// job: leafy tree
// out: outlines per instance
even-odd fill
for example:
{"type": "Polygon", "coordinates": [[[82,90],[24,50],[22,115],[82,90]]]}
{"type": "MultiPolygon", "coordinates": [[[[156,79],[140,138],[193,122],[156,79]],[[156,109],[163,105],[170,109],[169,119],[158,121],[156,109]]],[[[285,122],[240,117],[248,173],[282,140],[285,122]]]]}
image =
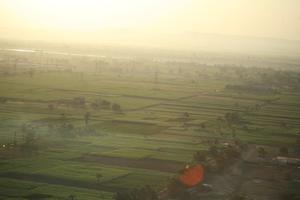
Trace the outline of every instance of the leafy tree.
{"type": "Polygon", "coordinates": [[[34,142],[36,138],[36,133],[34,129],[35,128],[29,127],[30,128],[26,127],[25,130],[24,134],[25,144],[29,145],[34,143],[34,142]]]}
{"type": "Polygon", "coordinates": [[[238,150],[240,149],[231,145],[228,146],[228,147],[224,149],[224,153],[225,155],[228,159],[228,160],[232,159],[236,159],[240,157],[241,156],[241,152],[238,150]]]}
{"type": "Polygon", "coordinates": [[[29,71],[29,75],[32,79],[33,77],[35,72],[34,69],[30,69],[29,71]]]}
{"type": "Polygon", "coordinates": [[[158,71],[155,71],[155,80],[154,80],[157,85],[158,82],[158,71]]]}
{"type": "Polygon", "coordinates": [[[241,123],[242,118],[240,114],[241,113],[235,112],[231,113],[226,113],[225,116],[224,116],[228,123],[233,123],[237,124],[241,123]]]}
{"type": "Polygon", "coordinates": [[[280,147],[279,149],[279,153],[282,155],[287,156],[289,152],[288,153],[288,148],[286,147],[280,147]]]}
{"type": "Polygon", "coordinates": [[[61,136],[66,137],[70,137],[74,136],[74,126],[70,123],[65,122],[63,123],[59,126],[57,127],[57,131],[61,136]]]}
{"type": "Polygon", "coordinates": [[[0,103],[5,104],[7,102],[7,98],[3,97],[0,97],[0,103]]]}
{"type": "Polygon", "coordinates": [[[75,198],[76,196],[72,194],[70,195],[69,195],[68,199],[71,200],[75,200],[75,198]]]}
{"type": "Polygon", "coordinates": [[[216,156],[218,155],[218,150],[216,146],[215,145],[211,145],[213,146],[210,146],[209,151],[211,155],[216,156]]]}
{"type": "Polygon", "coordinates": [[[190,116],[188,112],[184,112],[183,115],[185,118],[189,118],[190,116]]]}
{"type": "Polygon", "coordinates": [[[225,155],[222,151],[222,153],[220,153],[216,155],[215,156],[216,166],[217,172],[222,172],[228,163],[229,161],[226,156],[226,153],[225,155]]]}
{"type": "Polygon", "coordinates": [[[114,197],[115,200],[131,200],[132,199],[130,195],[130,193],[126,192],[117,192],[114,197]]]}
{"type": "Polygon", "coordinates": [[[16,145],[17,145],[17,132],[14,132],[14,139],[13,144],[16,145]]]}
{"type": "Polygon", "coordinates": [[[204,122],[200,124],[201,128],[204,129],[206,128],[206,123],[204,122]]]}
{"type": "Polygon", "coordinates": [[[90,118],[90,113],[88,112],[87,111],[84,117],[85,121],[85,125],[87,126],[90,118]]]}
{"type": "Polygon", "coordinates": [[[174,199],[187,200],[191,199],[191,197],[190,193],[188,193],[185,187],[178,179],[174,178],[173,177],[167,187],[168,195],[171,198],[169,199],[174,199]]]}
{"type": "Polygon", "coordinates": [[[50,110],[54,110],[54,104],[50,104],[52,103],[48,104],[48,109],[50,110]]]}
{"type": "Polygon", "coordinates": [[[300,139],[299,137],[296,141],[295,147],[295,151],[299,156],[300,154],[300,139]]]}
{"type": "Polygon", "coordinates": [[[117,192],[115,195],[114,199],[117,200],[159,200],[157,192],[152,188],[150,186],[146,186],[141,188],[125,192],[117,192]]]}
{"type": "Polygon", "coordinates": [[[239,107],[239,102],[235,102],[235,107],[239,107]]]}
{"type": "Polygon", "coordinates": [[[65,123],[66,119],[66,117],[65,113],[62,113],[61,116],[61,122],[65,123]]]}
{"type": "Polygon", "coordinates": [[[121,106],[118,104],[114,103],[112,106],[112,110],[116,112],[121,112],[121,106]]]}
{"type": "Polygon", "coordinates": [[[287,123],[283,121],[280,123],[282,127],[286,128],[287,127],[287,123]]]}
{"type": "Polygon", "coordinates": [[[258,151],[258,156],[261,158],[265,158],[267,154],[266,150],[262,147],[259,147],[257,153],[258,151]]]}
{"type": "Polygon", "coordinates": [[[205,161],[207,156],[206,155],[204,152],[198,151],[195,153],[194,154],[194,160],[198,162],[204,162],[205,161]]]}
{"type": "Polygon", "coordinates": [[[239,195],[234,195],[229,199],[232,200],[247,200],[248,199],[246,195],[242,194],[237,194],[239,195]]]}
{"type": "Polygon", "coordinates": [[[100,101],[101,108],[104,108],[109,109],[111,105],[111,102],[110,102],[106,100],[101,100],[101,103],[100,101]]]}
{"type": "Polygon", "coordinates": [[[98,173],[99,174],[96,174],[97,183],[100,183],[100,179],[104,176],[103,175],[98,173]]]}
{"type": "Polygon", "coordinates": [[[73,99],[71,103],[74,107],[78,107],[82,108],[86,106],[85,105],[86,101],[84,97],[77,97],[73,98],[73,99]]]}
{"type": "Polygon", "coordinates": [[[36,141],[37,139],[36,135],[36,131],[33,126],[28,126],[24,124],[22,127],[23,137],[23,139],[24,143],[20,146],[23,148],[24,152],[33,153],[31,152],[36,151],[38,150],[38,146],[36,141]]]}

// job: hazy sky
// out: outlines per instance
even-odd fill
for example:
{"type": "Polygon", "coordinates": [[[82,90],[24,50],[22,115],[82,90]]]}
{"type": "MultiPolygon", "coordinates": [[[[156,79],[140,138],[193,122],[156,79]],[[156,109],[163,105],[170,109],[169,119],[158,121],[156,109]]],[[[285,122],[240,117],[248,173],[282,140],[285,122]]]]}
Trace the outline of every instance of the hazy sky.
{"type": "Polygon", "coordinates": [[[84,42],[93,42],[98,43],[113,42],[117,42],[145,44],[162,41],[166,38],[173,37],[184,34],[222,34],[279,38],[294,40],[300,40],[300,0],[0,0],[0,37],[5,38],[11,38],[53,40],[69,41],[74,40],[84,42]]]}

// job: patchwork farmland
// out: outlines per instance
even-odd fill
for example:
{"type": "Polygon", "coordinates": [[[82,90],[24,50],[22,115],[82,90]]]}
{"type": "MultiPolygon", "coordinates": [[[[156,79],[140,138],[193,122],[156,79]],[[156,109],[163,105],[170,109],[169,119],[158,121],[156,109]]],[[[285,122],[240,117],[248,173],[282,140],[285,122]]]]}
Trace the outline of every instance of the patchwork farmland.
{"type": "MultiPolygon", "coordinates": [[[[300,97],[299,82],[288,82],[284,85],[271,82],[278,92],[242,91],[225,87],[231,84],[262,84],[264,80],[252,77],[258,74],[256,70],[239,67],[231,67],[226,71],[219,65],[204,66],[200,64],[184,63],[187,67],[183,69],[177,67],[180,62],[173,66],[167,62],[144,61],[139,68],[126,60],[105,60],[106,64],[98,68],[94,66],[95,61],[82,56],[81,63],[69,55],[70,63],[62,64],[56,69],[41,64],[36,67],[28,66],[28,63],[19,63],[15,69],[11,63],[1,65],[0,90],[0,158],[0,199],[70,199],[72,195],[79,199],[113,199],[116,192],[125,191],[149,185],[160,192],[180,170],[193,161],[195,152],[208,152],[213,141],[232,141],[237,139],[250,146],[259,145],[272,149],[282,147],[296,148],[295,143],[300,131],[300,97]],[[240,68],[247,79],[240,78],[240,68]],[[159,72],[154,65],[160,65],[159,72]],[[122,63],[123,68],[118,67],[118,63],[122,63]]],[[[3,58],[11,57],[15,58],[27,56],[23,53],[1,52],[3,58]]],[[[271,70],[270,77],[280,76],[280,70],[271,70]]],[[[296,78],[293,72],[286,72],[291,74],[289,79],[299,81],[299,71],[296,78]]],[[[261,74],[269,73],[267,69],[260,69],[261,74]]],[[[219,197],[212,195],[211,199],[219,197]]],[[[230,192],[224,191],[225,196],[230,192]]],[[[37,62],[34,58],[31,62],[37,62]]]]}

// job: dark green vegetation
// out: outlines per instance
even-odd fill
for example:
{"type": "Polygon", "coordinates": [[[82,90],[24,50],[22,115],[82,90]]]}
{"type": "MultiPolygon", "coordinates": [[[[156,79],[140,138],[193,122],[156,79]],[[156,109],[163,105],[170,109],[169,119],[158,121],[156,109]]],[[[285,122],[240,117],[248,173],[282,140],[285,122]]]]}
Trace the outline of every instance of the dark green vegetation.
{"type": "Polygon", "coordinates": [[[279,69],[251,68],[240,66],[195,63],[190,61],[157,61],[142,59],[88,57],[80,56],[17,52],[1,51],[0,86],[0,189],[0,199],[113,199],[115,193],[149,185],[158,190],[164,188],[169,179],[188,162],[192,160],[195,152],[209,150],[212,141],[240,140],[250,145],[257,144],[279,149],[285,147],[294,152],[296,139],[300,137],[300,75],[297,70],[287,71],[279,69]]]}

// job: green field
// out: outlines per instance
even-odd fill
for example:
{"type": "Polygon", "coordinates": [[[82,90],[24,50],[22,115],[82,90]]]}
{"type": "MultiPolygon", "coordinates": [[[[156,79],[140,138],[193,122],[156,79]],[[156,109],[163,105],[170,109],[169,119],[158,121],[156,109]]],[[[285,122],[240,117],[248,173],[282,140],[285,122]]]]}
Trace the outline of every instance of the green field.
{"type": "MultiPolygon", "coordinates": [[[[99,75],[89,70],[81,72],[51,71],[39,68],[32,77],[23,71],[10,76],[0,75],[0,97],[7,100],[0,103],[0,157],[0,199],[30,199],[30,195],[44,195],[45,199],[66,199],[71,195],[75,195],[77,199],[113,199],[114,192],[150,185],[158,189],[163,188],[168,180],[176,174],[176,170],[167,171],[169,165],[183,166],[193,160],[193,155],[196,151],[209,149],[209,145],[203,141],[216,138],[228,140],[235,137],[249,144],[261,144],[275,146],[294,145],[295,139],[300,136],[300,93],[299,88],[291,90],[279,88],[280,92],[275,94],[266,94],[226,90],[226,85],[243,81],[228,73],[228,78],[215,77],[216,72],[223,70],[215,66],[205,71],[207,78],[198,78],[198,66],[190,68],[182,73],[170,73],[170,66],[160,68],[158,80],[154,82],[154,73],[147,71],[117,72],[104,69],[99,75]],[[34,130],[35,151],[20,151],[18,146],[26,142],[26,127],[34,130]],[[120,105],[121,113],[108,108],[102,107],[96,109],[91,105],[99,99],[120,105]],[[239,123],[228,124],[224,119],[226,113],[240,112],[241,117],[239,123]],[[84,98],[84,103],[77,105],[72,103],[76,97],[84,98]],[[87,124],[85,120],[86,112],[90,113],[87,124]],[[71,128],[65,128],[63,124],[71,125],[71,128]],[[145,166],[149,162],[153,163],[149,166],[145,166]]],[[[256,72],[248,71],[250,75],[256,72]]]]}

